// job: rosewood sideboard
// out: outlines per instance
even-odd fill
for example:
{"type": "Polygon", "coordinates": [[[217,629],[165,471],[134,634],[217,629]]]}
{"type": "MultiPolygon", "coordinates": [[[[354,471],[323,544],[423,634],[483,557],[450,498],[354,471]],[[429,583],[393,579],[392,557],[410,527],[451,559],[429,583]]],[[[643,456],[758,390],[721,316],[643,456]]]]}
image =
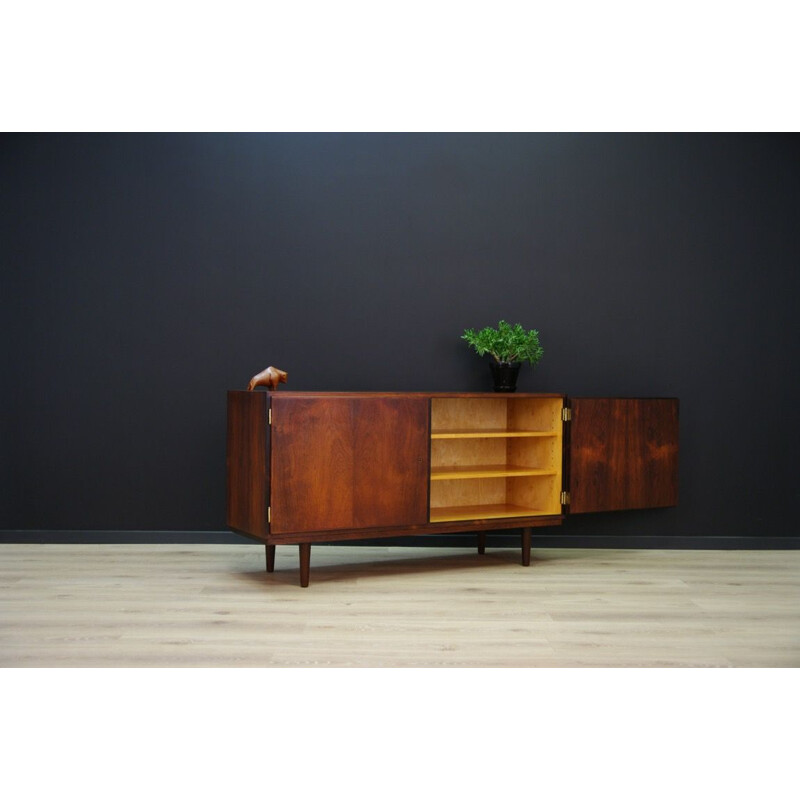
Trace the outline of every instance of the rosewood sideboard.
{"type": "Polygon", "coordinates": [[[309,584],[310,547],[313,543],[396,536],[476,532],[478,551],[484,552],[487,530],[521,529],[522,565],[529,565],[532,527],[560,525],[573,514],[677,505],[678,488],[678,400],[674,398],[594,398],[549,394],[443,393],[337,393],[266,391],[229,391],[227,426],[227,526],[266,545],[267,571],[273,571],[276,544],[299,545],[301,587],[309,584]]]}

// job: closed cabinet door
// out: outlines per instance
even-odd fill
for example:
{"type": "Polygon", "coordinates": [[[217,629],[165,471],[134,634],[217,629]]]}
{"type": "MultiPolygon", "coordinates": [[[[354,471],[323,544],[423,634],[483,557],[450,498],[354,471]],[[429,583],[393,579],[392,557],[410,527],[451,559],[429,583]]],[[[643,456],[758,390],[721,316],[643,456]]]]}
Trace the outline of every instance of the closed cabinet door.
{"type": "Polygon", "coordinates": [[[568,427],[569,514],[578,513],[672,506],[678,503],[678,400],[674,398],[570,398],[571,421],[568,427]]]}
{"type": "Polygon", "coordinates": [[[296,397],[274,394],[272,398],[271,453],[271,534],[407,526],[426,523],[428,511],[429,405],[427,397],[296,397]]]}

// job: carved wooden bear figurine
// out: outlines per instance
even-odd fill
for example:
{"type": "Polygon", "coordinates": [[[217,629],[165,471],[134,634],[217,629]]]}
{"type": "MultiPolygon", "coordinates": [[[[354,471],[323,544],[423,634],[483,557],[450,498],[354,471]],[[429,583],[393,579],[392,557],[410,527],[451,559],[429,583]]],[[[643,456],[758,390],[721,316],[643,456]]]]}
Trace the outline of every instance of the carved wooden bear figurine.
{"type": "Polygon", "coordinates": [[[287,379],[287,373],[272,366],[269,366],[264,370],[251,378],[248,387],[248,391],[252,391],[258,386],[266,386],[268,390],[273,390],[277,389],[279,383],[286,383],[287,379]]]}

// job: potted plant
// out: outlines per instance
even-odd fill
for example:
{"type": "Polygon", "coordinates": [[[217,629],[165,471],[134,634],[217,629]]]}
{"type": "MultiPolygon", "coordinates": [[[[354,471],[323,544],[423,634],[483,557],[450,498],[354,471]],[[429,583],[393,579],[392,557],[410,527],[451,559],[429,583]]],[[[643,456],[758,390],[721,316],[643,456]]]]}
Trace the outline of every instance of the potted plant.
{"type": "Polygon", "coordinates": [[[473,329],[466,329],[462,337],[481,357],[487,353],[494,359],[489,363],[494,379],[494,391],[499,392],[514,392],[521,363],[527,361],[534,367],[540,360],[543,354],[537,329],[526,331],[519,322],[513,326],[501,319],[496,328],[487,327],[477,332],[473,329]]]}

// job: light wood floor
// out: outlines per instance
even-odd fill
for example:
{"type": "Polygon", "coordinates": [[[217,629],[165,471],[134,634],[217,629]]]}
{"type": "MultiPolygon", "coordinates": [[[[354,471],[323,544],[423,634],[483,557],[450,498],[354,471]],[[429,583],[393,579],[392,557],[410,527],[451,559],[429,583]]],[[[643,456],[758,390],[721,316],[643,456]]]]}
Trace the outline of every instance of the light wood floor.
{"type": "Polygon", "coordinates": [[[312,548],[310,588],[299,588],[297,546],[278,547],[275,573],[265,573],[264,548],[259,545],[0,545],[0,666],[24,667],[207,666],[309,666],[436,667],[705,666],[800,667],[800,551],[534,550],[530,568],[520,566],[518,550],[487,548],[486,556],[458,549],[320,546],[312,548]]]}

